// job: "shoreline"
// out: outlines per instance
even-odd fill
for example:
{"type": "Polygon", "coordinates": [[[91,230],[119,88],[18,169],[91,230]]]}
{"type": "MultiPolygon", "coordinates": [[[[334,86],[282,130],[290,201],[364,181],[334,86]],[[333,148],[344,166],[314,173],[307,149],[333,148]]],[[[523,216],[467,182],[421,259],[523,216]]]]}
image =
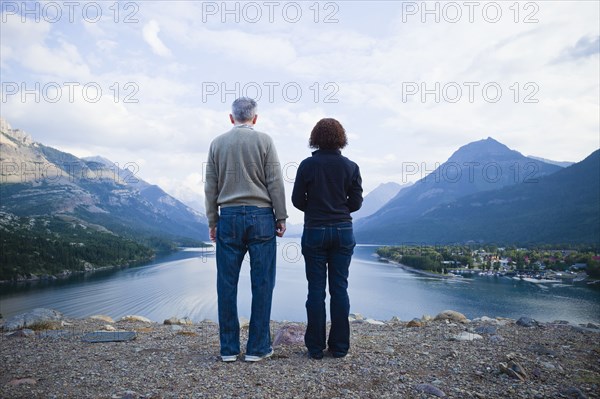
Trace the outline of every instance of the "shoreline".
{"type": "Polygon", "coordinates": [[[104,271],[121,269],[138,266],[154,261],[158,257],[164,256],[183,251],[190,248],[196,248],[200,250],[206,249],[207,254],[214,252],[214,247],[205,242],[203,242],[206,246],[196,247],[178,247],[170,251],[162,251],[156,252],[151,256],[145,259],[127,261],[121,264],[95,267],[88,262],[87,261],[85,267],[92,266],[92,269],[82,270],[63,270],[63,272],[59,274],[42,274],[38,275],[32,274],[32,277],[24,278],[13,280],[0,280],[0,286],[7,285],[16,285],[36,283],[42,283],[60,280],[66,280],[72,277],[80,275],[91,274],[104,271]],[[208,248],[213,248],[213,250],[208,250],[208,248]]]}
{"type": "Polygon", "coordinates": [[[392,264],[404,270],[409,272],[426,276],[431,277],[435,277],[444,279],[461,278],[458,276],[450,273],[446,274],[441,274],[429,271],[418,269],[411,267],[390,259],[384,258],[378,255],[378,260],[382,263],[387,263],[392,264]],[[385,262],[380,259],[385,259],[385,262]]]}
{"type": "MultiPolygon", "coordinates": [[[[419,269],[411,267],[390,259],[376,255],[379,262],[392,264],[406,271],[413,273],[431,277],[435,277],[444,279],[463,278],[463,276],[453,273],[441,274],[429,271],[419,269]]],[[[573,276],[561,276],[559,282],[568,282],[572,284],[578,283],[589,284],[589,285],[600,284],[600,278],[595,278],[590,276],[586,274],[585,280],[581,281],[572,281],[577,277],[573,276]]],[[[482,269],[472,269],[472,272],[477,272],[482,271],[482,269]]],[[[547,283],[543,280],[540,280],[539,283],[547,283]]],[[[528,281],[521,278],[520,281],[528,281]]]]}
{"type": "MultiPolygon", "coordinates": [[[[109,315],[95,313],[87,316],[77,317],[66,316],[58,310],[43,308],[37,308],[13,315],[7,318],[0,315],[0,335],[29,328],[36,330],[44,329],[55,330],[75,323],[96,320],[111,324],[116,323],[139,322],[154,325],[182,325],[191,326],[206,323],[218,325],[218,321],[207,318],[195,321],[187,317],[172,316],[162,321],[152,320],[142,315],[126,315],[115,319],[109,315]],[[18,320],[22,325],[15,328],[14,320],[18,320]],[[13,322],[12,329],[6,326],[13,322]]],[[[361,324],[384,325],[399,323],[410,323],[418,320],[424,324],[433,321],[451,321],[464,324],[477,323],[489,323],[512,324],[519,323],[520,319],[529,319],[533,325],[538,326],[562,325],[577,328],[597,328],[600,334],[600,321],[592,321],[576,322],[565,320],[544,321],[523,316],[518,320],[510,317],[481,315],[470,319],[463,314],[453,310],[440,311],[436,316],[426,315],[420,317],[414,317],[410,320],[401,320],[398,316],[394,316],[387,320],[374,319],[358,313],[349,313],[349,321],[351,325],[361,324]]],[[[289,324],[306,325],[306,321],[276,320],[271,319],[269,323],[277,325],[289,324]]],[[[247,329],[250,322],[248,318],[241,316],[239,322],[241,329],[247,329]]],[[[327,325],[331,324],[331,320],[327,320],[327,325]]]]}
{"type": "Polygon", "coordinates": [[[153,261],[159,253],[154,255],[146,259],[135,261],[129,261],[125,263],[117,265],[100,266],[85,270],[64,270],[62,273],[54,275],[50,274],[43,274],[39,275],[31,274],[32,277],[16,279],[17,280],[0,280],[0,286],[5,285],[15,285],[43,283],[60,280],[66,280],[72,277],[99,272],[111,270],[121,269],[138,266],[153,261]]]}

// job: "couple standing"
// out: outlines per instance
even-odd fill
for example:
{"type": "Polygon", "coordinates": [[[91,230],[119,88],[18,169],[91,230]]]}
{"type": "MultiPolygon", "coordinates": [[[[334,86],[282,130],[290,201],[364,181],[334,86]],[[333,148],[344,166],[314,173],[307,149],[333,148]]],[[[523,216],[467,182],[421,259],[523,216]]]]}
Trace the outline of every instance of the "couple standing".
{"type": "MultiPolygon", "coordinates": [[[[237,311],[237,289],[240,270],[244,256],[249,251],[252,296],[251,315],[245,360],[253,363],[273,355],[270,332],[270,314],[276,270],[276,236],[282,237],[285,232],[287,215],[281,166],[272,139],[266,134],[253,130],[257,119],[257,103],[250,98],[242,97],[233,101],[230,119],[234,126],[230,131],[215,138],[209,149],[205,183],[206,207],[210,238],[216,245],[218,310],[220,337],[220,355],[224,362],[235,361],[240,353],[240,330],[237,311]]],[[[355,244],[350,213],[359,209],[362,203],[361,176],[357,165],[340,154],[347,143],[346,131],[336,119],[327,118],[319,121],[311,132],[309,146],[317,150],[299,165],[292,195],[293,205],[305,213],[302,240],[302,252],[305,260],[308,291],[306,306],[308,319],[305,342],[310,358],[321,359],[326,348],[326,317],[325,302],[327,281],[329,282],[331,327],[327,344],[328,351],[335,357],[343,357],[348,353],[350,333],[348,317],[350,305],[347,292],[349,267],[355,244]]]]}

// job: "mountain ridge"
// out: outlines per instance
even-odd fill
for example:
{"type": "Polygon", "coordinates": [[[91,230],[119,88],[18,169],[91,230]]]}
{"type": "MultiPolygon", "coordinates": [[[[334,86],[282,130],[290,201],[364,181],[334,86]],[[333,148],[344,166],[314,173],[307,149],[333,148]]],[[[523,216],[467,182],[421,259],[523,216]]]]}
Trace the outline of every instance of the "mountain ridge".
{"type": "Polygon", "coordinates": [[[12,129],[4,119],[1,124],[2,174],[2,210],[20,216],[48,215],[66,213],[99,225],[110,224],[116,233],[124,233],[133,238],[139,233],[162,236],[171,239],[181,238],[195,240],[208,239],[206,217],[165,192],[159,187],[146,182],[129,169],[120,167],[106,158],[98,156],[84,159],[34,141],[31,136],[17,129],[12,129]]]}
{"type": "Polygon", "coordinates": [[[445,203],[412,219],[394,219],[379,231],[364,229],[357,231],[357,237],[365,242],[374,241],[386,243],[414,242],[425,243],[462,243],[471,241],[504,244],[536,244],[540,243],[600,245],[600,150],[596,150],[582,161],[552,173],[493,190],[486,190],[470,194],[445,203]]]}
{"type": "Polygon", "coordinates": [[[567,167],[572,165],[576,162],[566,161],[557,161],[540,157],[535,156],[531,155],[527,155],[528,158],[536,160],[555,165],[563,167],[567,167]]]}
{"type": "Polygon", "coordinates": [[[410,183],[402,185],[394,182],[388,182],[386,183],[382,183],[365,196],[363,202],[361,209],[351,215],[355,221],[371,215],[376,212],[397,194],[401,190],[411,185],[410,183]]]}
{"type": "Polygon", "coordinates": [[[357,230],[373,229],[378,226],[384,226],[397,219],[405,220],[417,218],[443,204],[476,192],[497,189],[526,180],[532,180],[540,176],[553,173],[562,168],[557,166],[530,159],[490,137],[480,140],[463,145],[451,155],[447,161],[436,167],[434,171],[424,177],[408,188],[402,190],[374,214],[359,221],[357,230]]]}

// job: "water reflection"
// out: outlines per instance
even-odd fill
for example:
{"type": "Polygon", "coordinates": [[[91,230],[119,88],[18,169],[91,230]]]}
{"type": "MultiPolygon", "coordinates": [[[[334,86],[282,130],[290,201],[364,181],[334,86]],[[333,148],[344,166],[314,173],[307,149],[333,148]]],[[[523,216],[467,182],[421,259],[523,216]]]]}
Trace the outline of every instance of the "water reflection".
{"type": "MultiPolygon", "coordinates": [[[[561,319],[576,322],[600,322],[600,289],[587,286],[575,286],[559,283],[544,285],[498,277],[476,277],[468,279],[436,279],[407,272],[393,265],[378,262],[373,256],[374,246],[357,246],[350,271],[349,291],[352,311],[377,319],[387,320],[395,315],[405,320],[425,314],[434,315],[445,309],[452,309],[462,312],[470,318],[484,315],[516,318],[525,315],[546,321],[561,319]]],[[[216,269],[214,253],[198,249],[188,249],[158,259],[146,265],[117,270],[107,270],[85,275],[73,276],[69,279],[13,286],[0,286],[0,311],[5,317],[37,307],[53,308],[73,317],[83,317],[95,314],[106,314],[116,319],[128,314],[138,314],[160,322],[172,316],[187,316],[196,321],[206,318],[216,320],[216,269]]],[[[272,318],[279,320],[305,321],[306,283],[302,256],[298,239],[279,239],[277,279],[274,295],[272,318]]],[[[250,291],[249,262],[246,258],[240,277],[238,304],[240,316],[250,317],[250,291]]]]}

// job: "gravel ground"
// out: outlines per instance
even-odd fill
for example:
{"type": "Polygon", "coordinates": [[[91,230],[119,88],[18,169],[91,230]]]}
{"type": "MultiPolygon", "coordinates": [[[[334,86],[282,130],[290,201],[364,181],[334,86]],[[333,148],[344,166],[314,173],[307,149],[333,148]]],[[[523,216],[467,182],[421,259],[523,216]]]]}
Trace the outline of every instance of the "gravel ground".
{"type": "MultiPolygon", "coordinates": [[[[56,330],[38,330],[34,333],[0,334],[0,398],[359,398],[600,398],[600,330],[561,323],[537,323],[530,327],[519,326],[514,320],[500,319],[476,320],[464,323],[448,320],[415,320],[409,323],[397,320],[376,324],[363,320],[352,321],[351,351],[346,358],[336,359],[327,356],[321,360],[308,359],[303,343],[288,343],[276,346],[273,357],[257,363],[222,363],[219,356],[218,325],[208,321],[183,326],[127,321],[109,323],[98,320],[69,320],[56,330]],[[85,333],[104,329],[108,325],[120,330],[137,331],[137,338],[129,342],[88,343],[81,340],[85,333]],[[462,333],[462,341],[452,339],[462,333]]],[[[289,327],[290,323],[272,322],[272,334],[289,327]]],[[[247,339],[247,328],[242,328],[242,343],[247,339]]]]}

